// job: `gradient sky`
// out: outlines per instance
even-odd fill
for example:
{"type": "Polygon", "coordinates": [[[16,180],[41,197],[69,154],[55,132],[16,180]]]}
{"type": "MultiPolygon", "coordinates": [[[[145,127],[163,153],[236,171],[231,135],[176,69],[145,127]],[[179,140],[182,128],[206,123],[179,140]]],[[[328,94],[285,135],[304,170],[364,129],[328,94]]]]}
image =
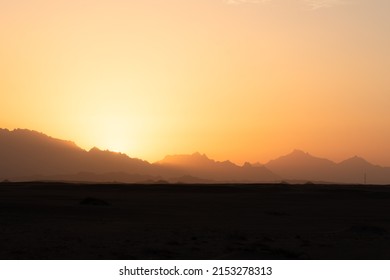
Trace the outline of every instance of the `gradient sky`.
{"type": "Polygon", "coordinates": [[[159,160],[167,154],[202,152],[217,160],[264,162],[298,148],[315,155],[338,161],[357,154],[374,163],[390,166],[390,0],[127,0],[0,0],[0,128],[26,128],[40,131],[57,138],[72,140],[84,148],[98,147],[122,152],[151,161],[159,160]]]}

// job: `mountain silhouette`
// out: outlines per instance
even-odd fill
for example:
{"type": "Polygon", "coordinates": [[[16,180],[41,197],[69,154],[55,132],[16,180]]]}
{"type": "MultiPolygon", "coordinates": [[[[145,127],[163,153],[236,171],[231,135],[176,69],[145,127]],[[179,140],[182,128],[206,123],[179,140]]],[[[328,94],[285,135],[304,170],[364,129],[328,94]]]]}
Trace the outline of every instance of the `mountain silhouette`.
{"type": "Polygon", "coordinates": [[[72,142],[55,139],[41,133],[33,131],[19,129],[11,131],[0,129],[0,178],[19,179],[23,177],[27,179],[40,178],[47,176],[56,176],[57,179],[62,176],[84,172],[100,173],[117,172],[152,174],[152,167],[148,162],[131,158],[124,154],[115,153],[94,148],[88,152],[80,148],[72,142]]]}
{"type": "Polygon", "coordinates": [[[337,165],[339,178],[343,182],[349,182],[358,183],[365,182],[371,184],[390,184],[390,167],[383,167],[376,165],[371,164],[361,157],[356,156],[341,162],[337,165]]]}
{"type": "Polygon", "coordinates": [[[216,161],[209,158],[204,154],[196,153],[189,155],[169,155],[157,162],[152,164],[143,160],[129,157],[125,154],[101,150],[95,147],[88,151],[80,148],[73,142],[53,138],[39,132],[23,129],[12,130],[0,129],[0,181],[29,181],[34,180],[108,182],[141,183],[149,183],[166,181],[174,183],[218,183],[222,182],[235,183],[241,183],[278,182],[282,180],[340,183],[390,184],[390,168],[374,165],[359,157],[354,157],[338,163],[323,158],[319,158],[299,150],[295,150],[289,154],[270,161],[263,165],[258,163],[252,164],[247,162],[241,166],[235,164],[229,161],[216,161]]]}
{"type": "Polygon", "coordinates": [[[327,181],[331,178],[334,173],[335,169],[335,163],[329,160],[315,157],[311,155],[300,150],[294,150],[293,152],[287,155],[280,157],[277,159],[269,161],[265,166],[270,170],[284,179],[294,180],[327,181]]]}
{"type": "Polygon", "coordinates": [[[195,153],[191,155],[171,155],[167,156],[162,160],[155,163],[160,166],[171,167],[188,172],[188,173],[201,178],[223,182],[270,182],[279,180],[280,178],[263,166],[259,167],[254,167],[247,163],[243,166],[239,166],[229,161],[224,161],[222,162],[209,159],[205,154],[195,153]]]}
{"type": "Polygon", "coordinates": [[[229,182],[266,182],[274,180],[278,177],[264,168],[242,168],[228,161],[224,162],[217,162],[209,159],[204,155],[196,154],[189,156],[182,156],[180,164],[176,165],[178,157],[167,156],[164,161],[154,164],[119,153],[108,151],[103,151],[95,147],[88,151],[82,149],[72,142],[56,139],[35,131],[20,129],[12,130],[0,129],[0,181],[8,179],[18,181],[41,180],[111,182],[115,181],[128,183],[151,182],[162,180],[167,180],[171,182],[181,182],[185,183],[218,181],[229,182]]]}
{"type": "Polygon", "coordinates": [[[267,168],[284,179],[289,180],[300,180],[317,181],[339,183],[356,183],[360,184],[364,183],[375,184],[390,184],[390,167],[383,167],[371,164],[364,159],[356,156],[339,163],[336,163],[327,159],[319,158],[299,150],[295,150],[289,154],[270,161],[265,165],[267,168]]]}

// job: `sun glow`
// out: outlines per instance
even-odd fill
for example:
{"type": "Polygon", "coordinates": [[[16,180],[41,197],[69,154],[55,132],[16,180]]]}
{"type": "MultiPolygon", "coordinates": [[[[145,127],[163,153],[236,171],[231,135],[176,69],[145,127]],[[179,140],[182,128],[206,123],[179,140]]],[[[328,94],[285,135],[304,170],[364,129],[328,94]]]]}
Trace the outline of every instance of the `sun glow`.
{"type": "Polygon", "coordinates": [[[118,152],[127,153],[132,147],[131,142],[131,136],[127,128],[127,125],[125,119],[121,117],[113,115],[111,116],[99,116],[99,120],[95,120],[93,123],[97,123],[100,125],[96,126],[96,125],[91,128],[91,138],[96,139],[95,142],[97,147],[104,150],[109,150],[114,152],[118,152]]]}
{"type": "Polygon", "coordinates": [[[346,1],[349,5],[332,5],[341,1],[318,1],[310,8],[304,8],[303,2],[311,4],[315,1],[228,1],[254,4],[226,5],[226,1],[208,0],[121,1],[17,0],[13,1],[0,1],[0,27],[0,56],[0,128],[28,128],[64,139],[73,140],[85,150],[95,147],[121,152],[150,161],[158,161],[167,154],[202,152],[217,160],[264,162],[298,148],[339,161],[350,155],[358,154],[381,165],[390,165],[387,149],[390,138],[388,107],[390,103],[390,84],[388,79],[390,39],[389,1],[346,1]]]}

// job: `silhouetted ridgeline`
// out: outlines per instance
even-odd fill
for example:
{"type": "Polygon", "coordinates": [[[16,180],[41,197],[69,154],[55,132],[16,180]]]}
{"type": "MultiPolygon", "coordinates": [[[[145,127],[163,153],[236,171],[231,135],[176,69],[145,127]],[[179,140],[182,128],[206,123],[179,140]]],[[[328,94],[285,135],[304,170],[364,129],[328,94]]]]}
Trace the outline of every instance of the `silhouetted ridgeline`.
{"type": "Polygon", "coordinates": [[[283,178],[294,180],[301,180],[318,181],[344,183],[361,184],[365,183],[374,184],[390,184],[390,168],[374,165],[359,157],[354,157],[346,160],[339,163],[335,163],[329,160],[315,157],[302,151],[296,150],[289,154],[268,162],[265,166],[283,178]]]}
{"type": "MultiPolygon", "coordinates": [[[[204,157],[203,165],[178,165],[161,162],[154,164],[138,159],[131,158],[124,154],[107,151],[102,151],[97,148],[86,151],[78,147],[73,143],[52,138],[37,132],[19,129],[14,131],[0,130],[0,180],[8,179],[18,181],[41,180],[93,181],[100,182],[113,182],[113,181],[130,183],[139,182],[152,182],[160,180],[169,180],[170,182],[199,183],[212,182],[216,180],[227,182],[268,182],[280,179],[264,167],[241,167],[231,163],[214,161],[204,157]]],[[[188,157],[192,160],[197,161],[199,156],[195,154],[188,157]]]]}
{"type": "Polygon", "coordinates": [[[282,180],[303,180],[344,183],[364,183],[365,177],[368,184],[390,184],[390,168],[375,166],[362,159],[357,157],[338,163],[324,159],[320,159],[298,150],[290,154],[271,161],[264,165],[246,163],[241,167],[229,161],[219,162],[200,154],[167,156],[162,160],[153,164],[136,158],[131,158],[124,154],[101,150],[94,148],[89,151],[85,151],[72,142],[55,139],[38,132],[19,129],[11,131],[4,129],[0,129],[0,180],[26,181],[33,180],[40,180],[106,182],[145,183],[165,180],[170,182],[197,183],[231,182],[238,183],[265,182],[278,182],[282,180]]]}

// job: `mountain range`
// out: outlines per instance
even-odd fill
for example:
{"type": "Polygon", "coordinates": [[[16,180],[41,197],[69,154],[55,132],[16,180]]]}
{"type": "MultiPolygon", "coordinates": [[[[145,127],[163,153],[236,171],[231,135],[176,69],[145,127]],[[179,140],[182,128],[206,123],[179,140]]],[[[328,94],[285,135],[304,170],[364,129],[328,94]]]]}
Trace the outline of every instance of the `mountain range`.
{"type": "Polygon", "coordinates": [[[139,159],[130,157],[125,154],[101,150],[95,147],[88,151],[82,149],[72,142],[56,139],[35,131],[20,129],[12,130],[0,129],[0,181],[6,180],[17,181],[45,180],[64,181],[145,183],[162,182],[179,183],[258,183],[288,181],[295,182],[308,182],[349,183],[390,184],[390,168],[374,165],[359,157],[354,157],[338,163],[326,159],[318,158],[299,150],[295,150],[289,154],[270,161],[263,165],[246,163],[240,166],[228,161],[216,161],[209,158],[204,154],[196,153],[189,155],[170,155],[157,162],[152,163],[139,159]]]}
{"type": "Polygon", "coordinates": [[[290,180],[302,180],[315,181],[359,184],[363,183],[376,184],[390,184],[390,167],[383,167],[369,163],[364,159],[357,156],[350,158],[339,163],[336,163],[327,159],[319,158],[299,150],[295,150],[291,153],[274,160],[269,161],[265,166],[283,178],[290,180]]]}

